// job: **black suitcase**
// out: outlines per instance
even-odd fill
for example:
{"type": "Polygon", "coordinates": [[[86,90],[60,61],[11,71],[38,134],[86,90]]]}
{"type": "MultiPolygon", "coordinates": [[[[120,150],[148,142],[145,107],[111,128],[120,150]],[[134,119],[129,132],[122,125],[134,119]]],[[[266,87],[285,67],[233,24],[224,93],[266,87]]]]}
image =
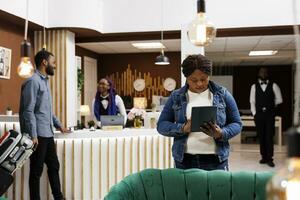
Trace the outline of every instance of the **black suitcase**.
{"type": "Polygon", "coordinates": [[[0,196],[1,196],[5,193],[13,182],[13,176],[9,173],[3,169],[1,167],[0,170],[0,196]]]}
{"type": "Polygon", "coordinates": [[[28,135],[19,133],[13,130],[10,130],[10,131],[6,133],[1,137],[0,142],[0,167],[1,167],[6,170],[11,174],[13,174],[17,169],[21,168],[24,163],[29,157],[33,152],[33,143],[31,139],[28,135]]]}
{"type": "Polygon", "coordinates": [[[26,134],[21,134],[14,130],[10,130],[3,135],[0,139],[0,196],[7,191],[7,190],[12,183],[13,179],[12,174],[23,165],[33,152],[34,145],[30,137],[26,134]]]}

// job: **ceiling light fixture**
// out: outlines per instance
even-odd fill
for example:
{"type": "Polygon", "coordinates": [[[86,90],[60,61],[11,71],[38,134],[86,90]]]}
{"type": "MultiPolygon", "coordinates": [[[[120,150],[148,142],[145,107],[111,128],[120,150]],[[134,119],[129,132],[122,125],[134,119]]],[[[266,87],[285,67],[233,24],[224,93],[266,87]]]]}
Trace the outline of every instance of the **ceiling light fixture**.
{"type": "Polygon", "coordinates": [[[27,41],[28,23],[28,16],[29,4],[29,0],[27,0],[26,3],[26,14],[25,27],[24,36],[24,40],[21,44],[21,61],[18,67],[17,72],[20,77],[24,78],[28,78],[32,76],[34,72],[34,68],[30,60],[30,56],[31,44],[27,41]]]}
{"type": "Polygon", "coordinates": [[[277,54],[279,52],[276,50],[265,50],[261,51],[251,51],[249,52],[249,56],[268,56],[277,54]]]}
{"type": "Polygon", "coordinates": [[[162,48],[161,53],[160,55],[156,57],[155,62],[156,65],[169,65],[170,63],[169,59],[168,57],[164,55],[164,52],[162,48]]]}
{"type": "MultiPolygon", "coordinates": [[[[168,57],[164,55],[164,50],[165,49],[161,48],[161,52],[160,55],[157,56],[155,60],[155,65],[169,65],[170,63],[169,59],[168,57]]],[[[163,8],[164,10],[163,4],[163,0],[161,0],[161,42],[163,45],[163,8]]]]}
{"type": "Polygon", "coordinates": [[[132,47],[133,46],[139,49],[161,49],[166,47],[161,43],[159,42],[144,42],[142,43],[132,43],[132,47]]]}
{"type": "Polygon", "coordinates": [[[216,29],[214,25],[207,19],[205,11],[206,11],[205,6],[205,0],[197,0],[197,14],[196,18],[192,21],[188,27],[188,31],[187,34],[190,41],[190,42],[196,46],[207,46],[212,42],[216,35],[216,29]]]}

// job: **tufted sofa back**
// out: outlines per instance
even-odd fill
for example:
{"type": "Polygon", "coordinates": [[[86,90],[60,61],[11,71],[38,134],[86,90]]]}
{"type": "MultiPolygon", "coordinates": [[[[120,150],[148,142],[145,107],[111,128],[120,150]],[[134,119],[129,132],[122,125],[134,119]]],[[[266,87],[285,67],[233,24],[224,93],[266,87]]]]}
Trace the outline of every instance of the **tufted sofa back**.
{"type": "Polygon", "coordinates": [[[271,172],[251,172],[247,171],[237,172],[230,172],[217,170],[215,171],[206,171],[198,169],[181,170],[179,169],[167,169],[163,170],[155,169],[147,169],[137,173],[133,174],[126,177],[119,183],[112,187],[110,191],[105,198],[105,200],[185,200],[265,200],[265,188],[267,181],[271,178],[272,174],[271,172]]]}

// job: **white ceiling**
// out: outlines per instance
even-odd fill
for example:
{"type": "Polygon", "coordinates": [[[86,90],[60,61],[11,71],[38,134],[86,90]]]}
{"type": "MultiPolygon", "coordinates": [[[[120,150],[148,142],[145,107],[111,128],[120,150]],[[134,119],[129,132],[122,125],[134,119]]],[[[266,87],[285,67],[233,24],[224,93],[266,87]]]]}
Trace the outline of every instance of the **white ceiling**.
{"type": "MultiPolygon", "coordinates": [[[[236,37],[230,37],[216,38],[211,45],[205,48],[206,56],[213,60],[214,65],[230,66],[245,65],[276,65],[293,64],[295,57],[295,52],[294,35],[276,35],[274,36],[258,36],[236,37]],[[248,55],[250,50],[276,50],[279,52],[275,55],[271,56],[248,57],[248,55]]],[[[121,42],[107,42],[85,43],[76,44],[79,46],[90,50],[100,54],[108,54],[131,53],[159,52],[159,49],[141,50],[132,46],[131,43],[138,42],[142,42],[144,41],[123,41],[121,42]]],[[[166,46],[165,52],[169,52],[180,51],[181,47],[180,43],[181,43],[180,39],[174,39],[172,40],[164,40],[163,44],[166,46]]],[[[151,40],[154,42],[159,42],[156,40],[151,40]]],[[[150,42],[148,39],[144,42],[150,42]]]]}
{"type": "MultiPolygon", "coordinates": [[[[145,41],[131,41],[111,42],[103,42],[89,43],[85,43],[75,44],[77,45],[84,48],[88,49],[100,54],[109,54],[128,53],[135,53],[154,52],[158,52],[161,50],[159,49],[138,49],[131,45],[132,43],[153,42],[161,42],[158,40],[149,40],[145,41]]],[[[165,49],[166,52],[171,51],[180,51],[181,47],[179,39],[176,39],[172,40],[164,40],[163,43],[166,48],[165,49]]]]}

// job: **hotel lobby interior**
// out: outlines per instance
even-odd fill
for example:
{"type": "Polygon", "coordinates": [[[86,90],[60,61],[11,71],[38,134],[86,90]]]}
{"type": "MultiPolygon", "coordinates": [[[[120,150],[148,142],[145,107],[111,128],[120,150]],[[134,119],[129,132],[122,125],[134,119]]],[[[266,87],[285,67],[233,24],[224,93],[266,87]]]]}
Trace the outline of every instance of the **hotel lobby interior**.
{"type": "Polygon", "coordinates": [[[300,198],[300,127],[298,129],[300,109],[300,3],[295,0],[256,0],[248,1],[230,0],[226,1],[214,0],[75,0],[0,0],[0,199],[21,200],[36,199],[31,197],[30,182],[33,158],[42,144],[39,132],[25,134],[25,127],[31,127],[34,119],[34,130],[42,127],[37,120],[43,112],[36,102],[45,101],[49,105],[45,115],[50,116],[50,128],[59,165],[58,175],[62,196],[56,199],[47,169],[50,163],[45,163],[40,180],[39,193],[42,200],[55,199],[80,200],[132,200],[178,200],[206,199],[215,200],[292,200],[300,198]],[[211,100],[206,107],[215,108],[213,135],[220,132],[221,136],[209,135],[199,121],[200,131],[194,131],[193,125],[201,119],[213,120],[203,114],[198,117],[192,108],[203,105],[190,103],[195,96],[191,85],[194,72],[204,73],[209,81],[206,91],[211,100]],[[262,135],[271,130],[266,128],[258,134],[259,106],[254,102],[260,100],[257,90],[263,88],[264,80],[261,76],[261,69],[266,69],[268,76],[265,89],[261,90],[262,95],[271,90],[272,101],[261,108],[263,115],[272,105],[271,141],[272,154],[269,161],[263,157],[262,135]],[[208,155],[214,155],[220,163],[226,162],[228,166],[208,170],[198,167],[178,168],[179,151],[182,156],[190,155],[199,162],[208,155]],[[49,51],[55,59],[54,76],[47,72],[50,67],[50,60],[40,60],[46,71],[45,77],[37,65],[36,54],[49,51]],[[189,154],[193,138],[195,134],[202,134],[211,140],[198,150],[211,153],[189,154]],[[187,76],[182,63],[193,55],[201,54],[206,59],[187,76]],[[45,81],[47,87],[31,93],[24,93],[26,84],[38,76],[45,81]],[[8,152],[7,140],[13,129],[22,139],[8,152]],[[210,82],[224,87],[225,94],[218,104],[210,82]],[[26,101],[35,102],[30,121],[25,116],[26,101]],[[233,121],[234,106],[236,106],[236,120],[241,129],[234,133],[234,127],[228,127],[233,121]],[[21,150],[23,138],[29,138],[30,148],[21,150]],[[6,161],[14,166],[14,170],[7,170],[6,161]],[[176,99],[176,95],[186,87],[186,92],[176,99]],[[214,153],[204,150],[210,143],[214,153]],[[11,180],[8,188],[3,173],[11,180]],[[209,59],[210,72],[204,72],[209,59]],[[44,100],[38,97],[50,93],[44,100]],[[20,152],[19,157],[14,160],[16,152],[20,152]],[[229,102],[231,96],[235,105],[229,102]],[[189,123],[190,129],[184,132],[189,123]],[[56,118],[60,121],[57,127],[56,118]]]}

